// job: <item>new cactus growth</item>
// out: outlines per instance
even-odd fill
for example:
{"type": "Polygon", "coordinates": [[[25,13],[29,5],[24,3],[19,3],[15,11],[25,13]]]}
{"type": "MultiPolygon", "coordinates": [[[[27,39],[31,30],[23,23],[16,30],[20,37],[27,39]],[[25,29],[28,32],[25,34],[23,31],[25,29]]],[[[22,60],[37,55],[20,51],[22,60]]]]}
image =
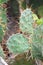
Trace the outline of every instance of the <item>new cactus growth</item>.
{"type": "Polygon", "coordinates": [[[36,22],[38,25],[43,24],[43,18],[37,19],[37,22],[36,22]]]}
{"type": "Polygon", "coordinates": [[[33,15],[33,20],[36,21],[38,20],[38,16],[37,15],[33,13],[32,17],[33,15]]]}

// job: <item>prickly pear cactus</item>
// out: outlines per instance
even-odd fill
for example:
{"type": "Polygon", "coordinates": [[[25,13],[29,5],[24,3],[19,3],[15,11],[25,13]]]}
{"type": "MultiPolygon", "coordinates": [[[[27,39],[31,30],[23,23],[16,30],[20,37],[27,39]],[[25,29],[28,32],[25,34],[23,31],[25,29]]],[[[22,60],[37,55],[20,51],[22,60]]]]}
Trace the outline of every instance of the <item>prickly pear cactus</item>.
{"type": "Polygon", "coordinates": [[[2,26],[0,24],[0,41],[1,43],[4,35],[4,34],[2,26]]]}
{"type": "Polygon", "coordinates": [[[4,9],[0,7],[0,18],[2,23],[6,23],[7,18],[6,13],[6,9],[4,9]]]}
{"type": "Polygon", "coordinates": [[[7,19],[6,13],[6,9],[2,8],[1,5],[2,4],[6,1],[2,0],[0,0],[0,43],[1,43],[4,36],[4,33],[6,29],[7,19]]]}
{"type": "Polygon", "coordinates": [[[6,9],[4,8],[5,6],[4,2],[5,3],[9,0],[0,0],[0,23],[3,27],[7,21],[7,18],[6,13],[7,7],[6,9]]]}
{"type": "Polygon", "coordinates": [[[0,41],[1,43],[4,35],[4,32],[6,28],[6,23],[7,19],[5,10],[1,7],[0,8],[0,41]]]}
{"type": "Polygon", "coordinates": [[[32,14],[33,14],[31,10],[31,9],[26,8],[28,9],[24,10],[25,11],[21,14],[20,21],[20,28],[23,33],[25,32],[30,34],[33,33],[33,29],[32,24],[34,22],[32,14]]]}
{"type": "Polygon", "coordinates": [[[4,54],[2,49],[0,45],[0,56],[4,58],[4,54]]]}
{"type": "Polygon", "coordinates": [[[23,53],[29,50],[29,46],[28,39],[23,36],[23,34],[22,34],[16,33],[18,34],[14,34],[8,39],[7,44],[7,46],[10,51],[14,53],[23,53]]]}
{"type": "Polygon", "coordinates": [[[32,54],[34,58],[38,59],[43,60],[43,24],[41,25],[39,25],[34,31],[32,42],[31,49],[32,47],[32,54]]]}
{"type": "Polygon", "coordinates": [[[7,21],[6,10],[0,7],[0,25],[2,25],[4,31],[6,28],[7,21]]]}

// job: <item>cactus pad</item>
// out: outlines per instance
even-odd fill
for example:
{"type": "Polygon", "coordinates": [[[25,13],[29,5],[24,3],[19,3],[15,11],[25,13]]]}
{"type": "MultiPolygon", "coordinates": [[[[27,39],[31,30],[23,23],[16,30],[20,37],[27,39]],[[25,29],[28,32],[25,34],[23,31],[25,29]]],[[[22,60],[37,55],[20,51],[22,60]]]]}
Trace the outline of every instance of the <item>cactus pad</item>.
{"type": "Polygon", "coordinates": [[[32,14],[33,14],[31,10],[32,9],[28,9],[24,10],[25,11],[21,14],[20,21],[20,28],[22,32],[25,32],[30,34],[33,33],[33,29],[32,24],[34,22],[32,14]]]}
{"type": "Polygon", "coordinates": [[[16,33],[18,34],[14,34],[8,39],[7,44],[7,46],[10,51],[14,53],[23,53],[27,51],[28,49],[29,51],[29,46],[28,39],[23,36],[23,34],[22,34],[16,33]]]}
{"type": "Polygon", "coordinates": [[[43,60],[43,25],[39,25],[34,31],[33,38],[32,42],[33,40],[33,44],[30,46],[32,46],[31,49],[32,47],[32,51],[33,57],[34,57],[38,59],[43,60]]]}

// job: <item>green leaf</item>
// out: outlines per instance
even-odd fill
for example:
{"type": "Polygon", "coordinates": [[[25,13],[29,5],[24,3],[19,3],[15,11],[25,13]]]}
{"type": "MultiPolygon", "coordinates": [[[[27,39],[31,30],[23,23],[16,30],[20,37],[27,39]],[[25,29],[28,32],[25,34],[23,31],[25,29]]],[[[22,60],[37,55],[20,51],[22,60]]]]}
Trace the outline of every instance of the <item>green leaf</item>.
{"type": "Polygon", "coordinates": [[[23,36],[23,34],[22,34],[16,33],[18,34],[14,34],[8,39],[7,44],[7,46],[10,51],[14,53],[23,53],[27,51],[28,49],[29,51],[29,46],[30,46],[28,42],[28,39],[23,36]]]}

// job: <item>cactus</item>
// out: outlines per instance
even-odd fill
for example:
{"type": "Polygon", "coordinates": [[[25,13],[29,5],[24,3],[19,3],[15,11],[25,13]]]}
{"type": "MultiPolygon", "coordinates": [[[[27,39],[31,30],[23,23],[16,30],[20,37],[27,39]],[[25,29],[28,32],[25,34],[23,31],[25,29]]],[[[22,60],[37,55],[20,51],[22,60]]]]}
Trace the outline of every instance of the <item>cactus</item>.
{"type": "MultiPolygon", "coordinates": [[[[30,50],[31,53],[31,55],[33,59],[35,58],[35,59],[43,60],[43,25],[42,24],[40,25],[38,27],[36,27],[36,29],[34,29],[34,32],[32,36],[32,41],[30,45],[27,38],[24,38],[23,34],[16,34],[11,36],[10,38],[8,39],[8,41],[7,41],[7,46],[11,52],[12,51],[13,53],[18,53],[20,54],[26,52],[27,50],[30,50]],[[24,45],[22,45],[24,43],[24,45]],[[26,41],[27,40],[27,42],[26,41]],[[22,43],[20,44],[20,43],[22,43]],[[25,44],[25,43],[27,43],[25,44]],[[26,45],[26,46],[25,46],[26,45]],[[31,49],[30,48],[31,48],[31,49]]],[[[18,60],[19,63],[22,64],[22,63],[20,63],[20,60],[18,60]]],[[[29,64],[29,62],[26,62],[27,64],[29,64]]],[[[12,64],[14,61],[12,61],[12,64]]],[[[23,61],[23,62],[26,63],[23,61]]],[[[22,62],[22,60],[21,61],[22,62]]],[[[30,62],[31,63],[31,61],[30,62]]],[[[17,63],[17,62],[16,63],[17,63]]]]}
{"type": "Polygon", "coordinates": [[[1,6],[0,9],[0,16],[2,21],[0,22],[5,23],[6,23],[7,18],[6,13],[6,9],[3,9],[1,6]]]}
{"type": "Polygon", "coordinates": [[[43,24],[41,25],[40,25],[37,27],[36,28],[34,31],[32,39],[32,45],[31,46],[32,50],[32,54],[34,58],[38,59],[43,60],[43,24]]]}
{"type": "Polygon", "coordinates": [[[33,18],[33,14],[31,10],[32,9],[27,9],[21,14],[20,21],[20,28],[23,33],[25,33],[25,32],[30,34],[33,33],[33,28],[32,23],[34,22],[33,18]]]}
{"type": "Polygon", "coordinates": [[[4,24],[5,26],[7,22],[7,18],[6,13],[7,7],[5,10],[4,5],[5,7],[4,3],[5,3],[9,0],[0,0],[0,23],[2,26],[3,27],[4,26],[5,28],[4,24]]]}
{"type": "MultiPolygon", "coordinates": [[[[15,54],[21,54],[27,52],[28,51],[32,52],[30,54],[32,59],[35,60],[33,59],[38,59],[42,61],[43,61],[43,18],[39,19],[38,19],[37,15],[33,13],[30,9],[28,9],[24,10],[24,11],[21,15],[20,19],[20,23],[18,24],[20,24],[20,28],[23,33],[25,33],[32,34],[28,37],[27,38],[24,34],[16,33],[18,34],[14,34],[8,39],[7,44],[7,46],[9,50],[10,51],[15,54]],[[35,21],[38,25],[34,28],[33,29],[33,24],[35,21]]],[[[21,65],[21,64],[20,63],[20,65],[21,65]]],[[[28,63],[28,65],[29,65],[29,64],[28,63]]]]}
{"type": "Polygon", "coordinates": [[[3,8],[4,5],[3,4],[8,1],[6,0],[0,0],[0,41],[1,43],[4,35],[5,30],[6,30],[7,18],[6,13],[6,9],[3,8]],[[2,5],[3,5],[3,6],[2,7],[2,5]]]}
{"type": "Polygon", "coordinates": [[[3,9],[1,6],[0,9],[0,26],[1,24],[4,30],[6,29],[7,19],[6,13],[6,9],[3,9]]]}
{"type": "Polygon", "coordinates": [[[14,34],[8,39],[7,44],[7,46],[11,52],[16,53],[22,53],[26,52],[29,48],[28,39],[23,36],[23,34],[22,34],[16,33],[18,34],[14,34]]]}

